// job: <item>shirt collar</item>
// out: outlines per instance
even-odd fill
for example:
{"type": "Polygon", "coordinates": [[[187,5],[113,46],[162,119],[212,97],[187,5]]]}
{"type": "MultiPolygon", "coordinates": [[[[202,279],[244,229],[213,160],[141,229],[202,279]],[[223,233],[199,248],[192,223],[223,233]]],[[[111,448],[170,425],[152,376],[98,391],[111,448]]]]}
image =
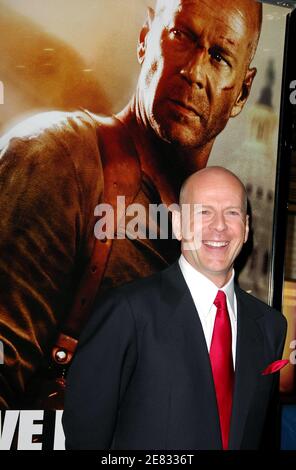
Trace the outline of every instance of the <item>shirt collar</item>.
{"type": "Polygon", "coordinates": [[[217,294],[218,290],[224,291],[226,295],[228,306],[230,307],[236,321],[235,295],[234,286],[234,277],[235,273],[233,269],[232,274],[230,279],[223,287],[219,288],[210,280],[191,265],[181,253],[179,260],[179,264],[182,272],[195,304],[200,314],[205,315],[209,313],[217,294]]]}

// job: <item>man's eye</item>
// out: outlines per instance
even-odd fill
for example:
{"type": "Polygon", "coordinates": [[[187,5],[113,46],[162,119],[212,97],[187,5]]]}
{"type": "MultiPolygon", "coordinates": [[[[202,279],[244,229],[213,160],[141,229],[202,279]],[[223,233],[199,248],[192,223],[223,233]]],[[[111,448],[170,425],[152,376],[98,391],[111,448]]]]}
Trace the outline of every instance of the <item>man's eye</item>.
{"type": "Polygon", "coordinates": [[[215,48],[211,48],[210,50],[209,48],[209,53],[212,58],[219,63],[221,63],[221,62],[227,65],[229,65],[228,61],[223,57],[220,51],[215,48]]]}
{"type": "Polygon", "coordinates": [[[188,35],[183,31],[175,28],[173,29],[171,29],[169,34],[171,39],[177,39],[179,40],[188,39],[188,35]]]}
{"type": "Polygon", "coordinates": [[[200,210],[196,210],[195,213],[196,215],[200,215],[202,216],[211,214],[210,213],[210,211],[206,209],[198,209],[200,210]]]}

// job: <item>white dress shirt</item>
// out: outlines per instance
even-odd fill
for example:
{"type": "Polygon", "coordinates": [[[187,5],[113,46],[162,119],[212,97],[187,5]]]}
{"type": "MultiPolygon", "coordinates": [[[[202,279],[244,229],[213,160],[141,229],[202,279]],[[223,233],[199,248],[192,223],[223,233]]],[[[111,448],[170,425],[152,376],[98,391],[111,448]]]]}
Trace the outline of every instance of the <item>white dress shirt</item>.
{"type": "Polygon", "coordinates": [[[218,290],[222,290],[226,294],[227,304],[230,319],[232,335],[232,348],[233,362],[235,366],[237,333],[237,302],[234,287],[234,269],[231,278],[222,288],[219,288],[205,276],[198,271],[181,255],[179,261],[180,268],[190,292],[201,322],[208,350],[209,352],[211,343],[217,308],[214,303],[218,290]]]}

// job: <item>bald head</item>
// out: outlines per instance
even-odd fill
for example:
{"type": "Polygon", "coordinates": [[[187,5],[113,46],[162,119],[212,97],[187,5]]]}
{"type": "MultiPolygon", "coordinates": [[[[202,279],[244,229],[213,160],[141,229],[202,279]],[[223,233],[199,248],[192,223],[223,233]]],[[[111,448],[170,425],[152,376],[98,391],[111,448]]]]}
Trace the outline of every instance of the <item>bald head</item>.
{"type": "MultiPolygon", "coordinates": [[[[262,3],[255,0],[189,0],[192,2],[196,2],[197,6],[199,3],[201,8],[203,8],[205,3],[206,5],[212,4],[213,8],[222,12],[227,9],[227,10],[231,9],[237,11],[241,17],[246,20],[248,27],[248,32],[246,35],[246,46],[250,51],[250,57],[249,62],[250,64],[255,54],[259,39],[262,25],[262,3]]],[[[171,15],[174,10],[180,9],[187,0],[157,0],[156,2],[155,13],[157,17],[166,14],[171,15]]]]}
{"type": "Polygon", "coordinates": [[[138,49],[138,57],[141,67],[137,88],[137,104],[139,115],[145,126],[150,127],[158,138],[167,143],[202,155],[200,165],[207,160],[215,139],[225,127],[230,118],[236,117],[242,110],[249,96],[257,68],[250,66],[258,41],[261,22],[261,5],[253,0],[158,0],[156,7],[156,16],[150,8],[148,19],[141,31],[138,49]]]}
{"type": "Polygon", "coordinates": [[[193,267],[213,282],[220,288],[226,284],[231,278],[234,263],[248,237],[249,229],[249,218],[246,212],[247,198],[244,186],[238,177],[228,170],[221,167],[208,167],[191,175],[183,185],[180,196],[180,211],[173,212],[173,228],[177,239],[181,240],[181,246],[182,254],[193,267]]]}
{"type": "MultiPolygon", "coordinates": [[[[239,178],[233,173],[231,171],[219,166],[214,166],[212,167],[208,167],[194,173],[184,181],[180,191],[179,203],[180,205],[194,202],[195,203],[204,203],[200,200],[196,200],[196,189],[201,189],[204,185],[207,187],[211,187],[216,190],[219,195],[219,188],[229,187],[240,196],[241,196],[242,208],[245,215],[247,211],[247,195],[245,187],[239,178]],[[195,201],[191,201],[193,197],[195,201]]],[[[201,193],[202,198],[202,190],[201,193]]]]}

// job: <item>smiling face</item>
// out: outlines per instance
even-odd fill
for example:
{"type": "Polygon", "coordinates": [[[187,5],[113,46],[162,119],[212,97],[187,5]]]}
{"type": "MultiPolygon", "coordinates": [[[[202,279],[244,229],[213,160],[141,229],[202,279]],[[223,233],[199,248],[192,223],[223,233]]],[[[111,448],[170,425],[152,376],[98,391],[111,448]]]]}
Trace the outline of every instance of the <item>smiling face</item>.
{"type": "Polygon", "coordinates": [[[243,185],[233,174],[224,169],[216,167],[210,167],[200,171],[191,176],[185,186],[180,202],[182,204],[201,204],[201,218],[202,226],[196,229],[202,232],[194,238],[201,241],[200,246],[193,242],[190,246],[182,239],[182,253],[190,264],[207,277],[220,288],[230,279],[234,262],[248,236],[249,228],[246,212],[246,197],[243,185]]]}
{"type": "Polygon", "coordinates": [[[256,70],[248,67],[257,41],[260,21],[259,5],[253,0],[159,0],[155,18],[150,19],[142,30],[138,52],[139,60],[142,65],[137,92],[140,116],[143,122],[151,127],[165,141],[188,147],[197,147],[205,145],[213,140],[225,126],[230,117],[239,114],[248,96],[256,70]]]}

